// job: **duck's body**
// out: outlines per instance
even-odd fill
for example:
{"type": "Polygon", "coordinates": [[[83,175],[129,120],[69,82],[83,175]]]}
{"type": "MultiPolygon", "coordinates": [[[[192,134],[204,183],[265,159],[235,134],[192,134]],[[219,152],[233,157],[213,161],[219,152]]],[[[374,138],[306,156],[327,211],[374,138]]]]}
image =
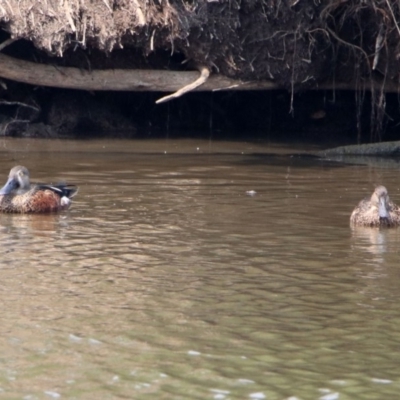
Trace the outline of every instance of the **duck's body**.
{"type": "Polygon", "coordinates": [[[7,213],[44,213],[60,211],[68,208],[71,204],[71,199],[77,192],[77,187],[68,185],[46,185],[38,184],[30,185],[29,171],[24,166],[15,166],[10,172],[7,183],[0,190],[0,212],[7,213]]]}
{"type": "Polygon", "coordinates": [[[378,186],[370,198],[367,198],[361,201],[353,211],[350,218],[351,225],[356,226],[381,227],[392,227],[400,225],[400,210],[398,206],[389,199],[388,192],[384,186],[378,186]]]}

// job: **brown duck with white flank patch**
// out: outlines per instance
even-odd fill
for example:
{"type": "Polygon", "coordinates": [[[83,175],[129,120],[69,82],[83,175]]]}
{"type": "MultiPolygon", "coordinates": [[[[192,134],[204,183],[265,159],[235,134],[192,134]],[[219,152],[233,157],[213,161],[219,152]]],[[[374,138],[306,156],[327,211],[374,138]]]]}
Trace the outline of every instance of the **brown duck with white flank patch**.
{"type": "Polygon", "coordinates": [[[22,166],[17,166],[11,169],[7,182],[0,190],[0,212],[7,213],[44,213],[61,211],[68,208],[71,204],[71,198],[77,193],[78,189],[75,185],[51,185],[35,184],[31,185],[30,180],[29,172],[27,168],[22,166]]]}

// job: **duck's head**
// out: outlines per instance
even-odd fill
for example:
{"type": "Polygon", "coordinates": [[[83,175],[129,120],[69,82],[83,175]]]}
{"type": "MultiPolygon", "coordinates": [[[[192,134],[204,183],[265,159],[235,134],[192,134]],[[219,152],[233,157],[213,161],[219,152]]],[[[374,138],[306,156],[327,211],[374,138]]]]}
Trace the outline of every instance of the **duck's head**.
{"type": "Polygon", "coordinates": [[[389,208],[389,198],[387,190],[384,186],[380,186],[376,187],[374,192],[371,197],[371,203],[377,208],[380,220],[381,219],[387,219],[390,217],[389,208]]]}
{"type": "Polygon", "coordinates": [[[17,166],[12,168],[9,174],[8,180],[4,186],[0,190],[0,195],[6,195],[20,190],[25,191],[30,189],[30,179],[29,172],[27,168],[22,166],[17,166]]]}

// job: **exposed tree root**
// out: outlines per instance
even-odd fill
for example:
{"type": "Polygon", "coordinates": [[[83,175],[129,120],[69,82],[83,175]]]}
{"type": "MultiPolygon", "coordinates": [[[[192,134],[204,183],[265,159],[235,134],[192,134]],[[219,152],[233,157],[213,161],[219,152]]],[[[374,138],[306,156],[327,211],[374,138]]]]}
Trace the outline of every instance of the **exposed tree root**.
{"type": "Polygon", "coordinates": [[[0,100],[0,105],[18,106],[30,108],[37,112],[40,112],[40,108],[36,106],[30,104],[24,103],[17,101],[10,101],[0,100]]]}

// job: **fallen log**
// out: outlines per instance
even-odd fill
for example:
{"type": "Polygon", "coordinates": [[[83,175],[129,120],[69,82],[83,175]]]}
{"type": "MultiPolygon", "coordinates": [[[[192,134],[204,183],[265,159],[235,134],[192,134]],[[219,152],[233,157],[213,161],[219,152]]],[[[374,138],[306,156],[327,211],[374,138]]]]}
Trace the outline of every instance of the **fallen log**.
{"type": "MultiPolygon", "coordinates": [[[[212,74],[198,86],[192,84],[200,79],[198,71],[186,71],[127,69],[86,70],[70,67],[64,67],[53,65],[36,63],[14,58],[0,53],[0,78],[3,78],[33,85],[92,91],[147,91],[170,92],[180,92],[187,87],[195,86],[192,91],[248,90],[274,90],[283,88],[275,82],[265,80],[255,81],[244,81],[232,79],[218,74],[212,74]]],[[[388,92],[400,93],[400,85],[396,82],[387,80],[383,83],[376,80],[365,80],[357,83],[353,82],[345,83],[334,83],[330,82],[318,85],[314,90],[381,90],[388,92]]],[[[171,98],[179,97],[172,94],[171,98]]]]}
{"type": "MultiPolygon", "coordinates": [[[[199,78],[199,72],[193,71],[149,70],[140,70],[114,69],[86,71],[82,69],[35,63],[13,58],[0,53],[0,77],[33,85],[93,91],[146,91],[175,92],[183,87],[191,84],[199,78]]],[[[196,91],[237,90],[258,90],[279,89],[278,84],[268,81],[257,81],[245,82],[228,78],[221,75],[211,75],[202,85],[195,88],[196,91]]]]}

